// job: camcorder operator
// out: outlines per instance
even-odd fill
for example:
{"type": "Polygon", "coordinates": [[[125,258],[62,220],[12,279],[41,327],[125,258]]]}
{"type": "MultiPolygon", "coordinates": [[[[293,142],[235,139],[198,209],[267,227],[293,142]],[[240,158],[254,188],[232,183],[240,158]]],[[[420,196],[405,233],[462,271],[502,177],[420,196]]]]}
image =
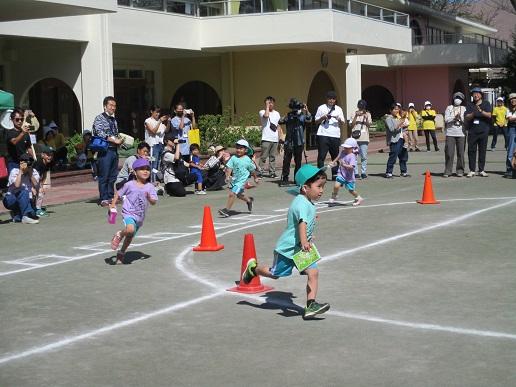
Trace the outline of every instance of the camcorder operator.
{"type": "Polygon", "coordinates": [[[304,151],[305,137],[305,123],[312,121],[312,117],[308,109],[306,104],[294,98],[291,98],[288,106],[290,110],[288,114],[279,121],[279,124],[284,125],[286,129],[285,132],[286,133],[285,140],[280,142],[284,149],[284,155],[281,180],[279,185],[285,185],[289,184],[290,164],[293,156],[295,164],[294,175],[301,166],[302,159],[302,155],[304,151]]]}

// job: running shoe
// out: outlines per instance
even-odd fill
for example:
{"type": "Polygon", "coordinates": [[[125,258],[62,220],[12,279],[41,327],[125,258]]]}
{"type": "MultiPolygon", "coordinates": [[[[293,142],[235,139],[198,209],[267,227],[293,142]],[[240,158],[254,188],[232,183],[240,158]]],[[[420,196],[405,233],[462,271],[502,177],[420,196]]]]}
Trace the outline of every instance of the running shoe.
{"type": "Polygon", "coordinates": [[[218,212],[220,216],[225,217],[225,218],[230,216],[229,212],[228,210],[224,208],[225,209],[219,209],[218,212]]]}
{"type": "Polygon", "coordinates": [[[330,305],[328,303],[324,303],[320,304],[315,301],[313,301],[309,306],[305,307],[303,317],[303,319],[309,319],[314,317],[318,314],[321,314],[326,312],[330,309],[330,305]]]}
{"type": "Polygon", "coordinates": [[[249,197],[249,201],[247,203],[247,207],[250,214],[252,212],[254,199],[253,197],[249,197]]]}
{"type": "Polygon", "coordinates": [[[47,217],[49,216],[47,212],[43,209],[41,208],[36,210],[36,215],[39,217],[47,217]]]}
{"type": "Polygon", "coordinates": [[[255,269],[257,266],[257,262],[255,258],[250,258],[247,263],[246,268],[242,275],[242,280],[245,284],[249,284],[254,277],[256,276],[255,269]]]}
{"type": "Polygon", "coordinates": [[[363,203],[364,199],[360,196],[359,196],[353,201],[352,206],[358,206],[363,203]]]}
{"type": "Polygon", "coordinates": [[[488,177],[489,175],[484,171],[480,171],[479,173],[478,171],[478,176],[484,177],[488,177]]]}
{"type": "Polygon", "coordinates": [[[113,250],[117,250],[122,239],[121,232],[122,231],[119,231],[115,233],[111,241],[111,249],[113,250]]]}
{"type": "Polygon", "coordinates": [[[385,176],[385,178],[390,179],[394,178],[393,177],[392,173],[386,173],[385,176]]]}
{"type": "Polygon", "coordinates": [[[467,178],[471,178],[475,176],[475,172],[470,171],[466,176],[467,178]]]}

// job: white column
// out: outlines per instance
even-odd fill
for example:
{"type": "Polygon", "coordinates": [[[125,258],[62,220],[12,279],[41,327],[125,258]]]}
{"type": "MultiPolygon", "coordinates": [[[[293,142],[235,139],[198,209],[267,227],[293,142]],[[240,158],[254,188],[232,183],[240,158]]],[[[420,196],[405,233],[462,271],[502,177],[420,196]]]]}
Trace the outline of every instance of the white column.
{"type": "Polygon", "coordinates": [[[349,119],[352,114],[356,109],[357,103],[361,98],[362,87],[361,78],[361,66],[360,57],[357,55],[347,55],[346,58],[347,67],[346,68],[346,95],[345,97],[346,101],[345,110],[346,118],[349,119]]]}
{"type": "Polygon", "coordinates": [[[114,94],[113,73],[113,63],[112,44],[109,33],[109,15],[92,15],[88,17],[88,31],[89,41],[83,44],[81,55],[81,72],[80,77],[77,81],[80,85],[82,99],[80,100],[83,125],[83,130],[87,129],[91,129],[95,116],[103,111],[102,101],[104,97],[114,94]]]}

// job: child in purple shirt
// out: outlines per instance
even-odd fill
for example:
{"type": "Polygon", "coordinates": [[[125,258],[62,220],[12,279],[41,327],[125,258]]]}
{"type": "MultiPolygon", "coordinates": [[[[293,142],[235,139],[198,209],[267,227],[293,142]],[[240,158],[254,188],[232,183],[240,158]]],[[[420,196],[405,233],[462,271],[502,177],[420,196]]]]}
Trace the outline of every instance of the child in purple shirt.
{"type": "Polygon", "coordinates": [[[357,160],[354,150],[358,148],[358,145],[356,140],[352,138],[348,138],[341,146],[341,150],[337,158],[332,161],[332,166],[339,165],[338,171],[332,195],[329,201],[331,206],[337,198],[339,189],[343,186],[349,191],[351,195],[355,198],[352,205],[357,206],[361,204],[364,199],[355,191],[355,179],[354,170],[357,160]]]}
{"type": "Polygon", "coordinates": [[[122,213],[124,225],[124,228],[116,233],[113,237],[111,243],[111,248],[116,251],[122,240],[124,240],[122,247],[117,253],[115,263],[119,262],[124,263],[124,259],[125,253],[137,231],[143,224],[148,204],[154,205],[158,200],[156,191],[154,185],[149,182],[151,171],[150,162],[144,158],[140,158],[135,160],[132,166],[137,179],[126,182],[118,191],[117,190],[109,208],[116,208],[116,204],[119,197],[123,197],[122,213]]]}

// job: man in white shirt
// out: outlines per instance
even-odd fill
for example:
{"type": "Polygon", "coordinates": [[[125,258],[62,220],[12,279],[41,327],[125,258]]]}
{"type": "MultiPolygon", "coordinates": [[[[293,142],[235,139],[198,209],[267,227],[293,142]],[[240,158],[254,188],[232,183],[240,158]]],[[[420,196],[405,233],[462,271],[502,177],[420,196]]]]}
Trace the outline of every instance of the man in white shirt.
{"type": "Polygon", "coordinates": [[[259,167],[262,172],[268,157],[269,161],[269,177],[274,178],[276,177],[276,173],[275,159],[277,152],[278,142],[281,135],[281,128],[279,125],[280,117],[281,119],[280,113],[274,110],[275,100],[272,96],[267,96],[264,101],[265,105],[265,109],[259,111],[259,115],[262,129],[261,148],[261,154],[259,162],[259,167]]]}
{"type": "MultiPolygon", "coordinates": [[[[315,117],[315,123],[319,125],[317,133],[318,143],[318,156],[317,163],[319,168],[323,167],[328,152],[329,152],[332,160],[338,156],[341,136],[340,124],[344,123],[345,120],[342,108],[336,105],[336,100],[337,94],[333,91],[326,92],[327,103],[318,107],[315,117]]],[[[337,166],[332,169],[332,179],[334,180],[337,174],[337,166]]]]}

